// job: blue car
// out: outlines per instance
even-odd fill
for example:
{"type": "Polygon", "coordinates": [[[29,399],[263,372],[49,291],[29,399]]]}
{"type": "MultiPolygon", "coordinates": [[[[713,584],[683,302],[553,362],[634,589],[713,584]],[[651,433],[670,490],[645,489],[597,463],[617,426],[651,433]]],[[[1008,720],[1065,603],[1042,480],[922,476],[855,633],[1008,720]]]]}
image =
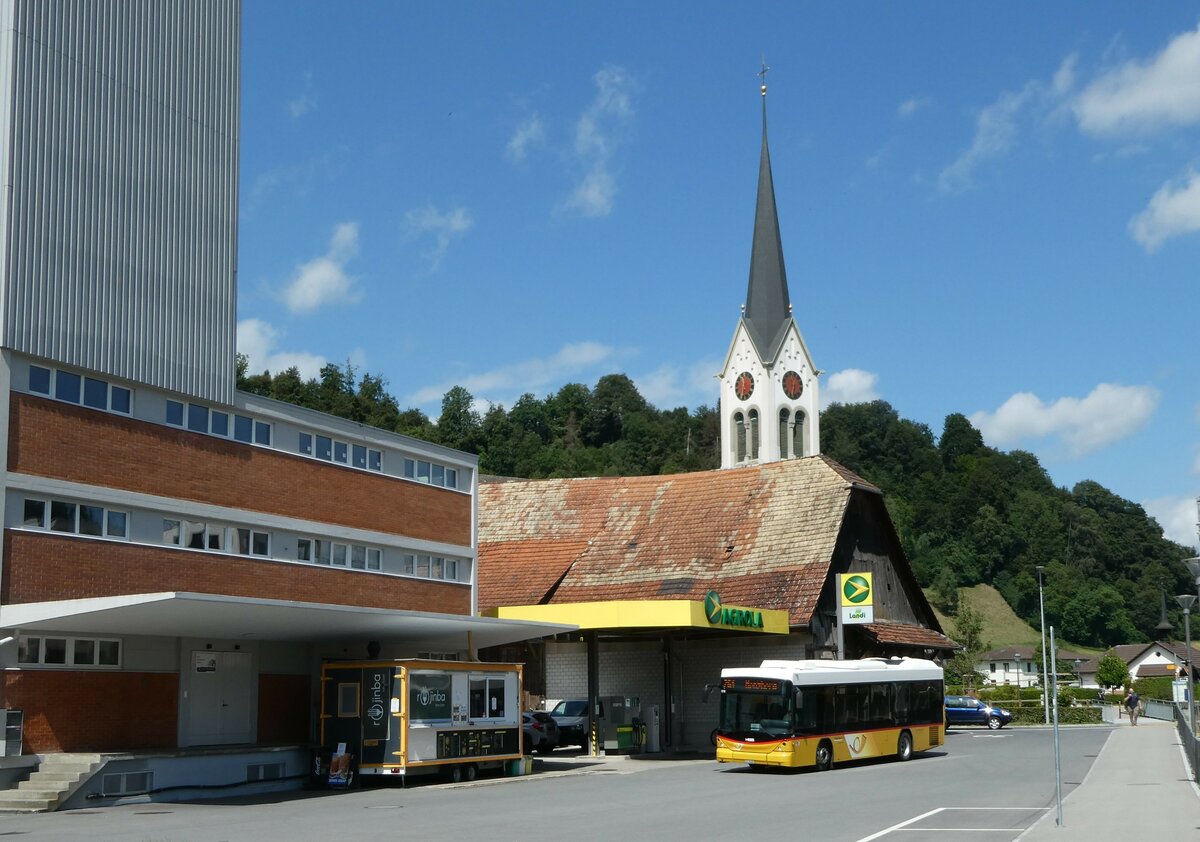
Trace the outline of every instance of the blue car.
{"type": "Polygon", "coordinates": [[[1005,709],[990,705],[974,697],[946,695],[945,700],[946,728],[957,725],[985,725],[992,730],[998,730],[1013,720],[1013,714],[1005,709]]]}

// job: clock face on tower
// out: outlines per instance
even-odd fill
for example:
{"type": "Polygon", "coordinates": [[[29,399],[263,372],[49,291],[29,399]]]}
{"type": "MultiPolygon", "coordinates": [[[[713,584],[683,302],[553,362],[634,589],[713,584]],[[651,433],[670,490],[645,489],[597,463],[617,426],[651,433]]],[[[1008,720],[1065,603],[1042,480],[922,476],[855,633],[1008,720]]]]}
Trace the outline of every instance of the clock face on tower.
{"type": "Polygon", "coordinates": [[[742,372],[737,377],[734,386],[736,396],[743,401],[747,400],[753,392],[754,388],[754,380],[750,373],[746,372],[742,372]]]}
{"type": "Polygon", "coordinates": [[[788,398],[794,400],[800,397],[803,390],[803,383],[799,374],[793,370],[789,370],[784,375],[782,381],[783,391],[788,398]]]}

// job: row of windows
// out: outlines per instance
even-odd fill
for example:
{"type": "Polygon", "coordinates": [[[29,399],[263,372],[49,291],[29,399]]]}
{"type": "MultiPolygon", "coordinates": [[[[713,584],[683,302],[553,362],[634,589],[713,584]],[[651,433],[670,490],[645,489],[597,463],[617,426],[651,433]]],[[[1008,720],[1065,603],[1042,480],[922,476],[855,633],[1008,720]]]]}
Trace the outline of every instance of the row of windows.
{"type": "MultiPolygon", "coordinates": [[[[1025,673],[1032,672],[1033,662],[1031,661],[1024,662],[1018,663],[1016,670],[1020,671],[1023,664],[1025,673]]],[[[1003,671],[1008,672],[1010,668],[1009,662],[1003,662],[1003,671]]],[[[990,671],[994,673],[997,671],[996,667],[996,663],[990,663],[990,671]]]]}
{"type": "Polygon", "coordinates": [[[239,527],[178,519],[164,519],[162,523],[162,540],[164,544],[193,549],[232,553],[251,556],[270,557],[270,536],[268,532],[247,527],[239,527]]]}
{"type": "Polygon", "coordinates": [[[46,637],[20,636],[18,646],[18,663],[24,665],[70,666],[79,667],[120,667],[121,641],[117,639],[74,637],[46,637]]]}
{"type": "Polygon", "coordinates": [[[59,532],[115,538],[128,538],[128,513],[97,506],[66,501],[26,498],[24,502],[22,526],[29,528],[46,529],[59,532]]]}
{"type": "Polygon", "coordinates": [[[296,552],[297,560],[330,566],[347,567],[354,569],[380,571],[382,567],[382,551],[377,548],[354,544],[350,544],[313,538],[300,538],[297,542],[296,552]]]}
{"type": "Polygon", "coordinates": [[[412,575],[424,578],[441,579],[453,581],[459,579],[460,565],[457,559],[425,555],[405,554],[402,561],[402,572],[408,575],[412,575]]]}
{"type": "Polygon", "coordinates": [[[166,415],[165,420],[168,425],[185,428],[190,431],[226,438],[231,438],[239,442],[271,446],[271,425],[246,416],[224,412],[199,404],[181,402],[168,399],[166,403],[166,415]]]}
{"type": "Polygon", "coordinates": [[[104,380],[71,372],[31,365],[29,369],[29,392],[50,396],[58,400],[81,405],[96,409],[127,415],[131,413],[131,391],[127,388],[111,384],[104,380]]]}
{"type": "Polygon", "coordinates": [[[784,682],[785,692],[722,691],[720,715],[721,730],[726,733],[765,731],[781,736],[803,733],[821,733],[937,723],[942,719],[943,686],[941,681],[907,681],[804,687],[789,691],[790,684],[784,682]]]}
{"type": "Polygon", "coordinates": [[[427,461],[404,458],[403,476],[408,479],[441,487],[452,488],[458,488],[458,473],[456,469],[427,461]]]}
{"type": "Polygon", "coordinates": [[[320,459],[378,472],[382,472],[382,452],[362,445],[344,442],[324,435],[301,432],[299,436],[299,453],[320,459]]]}
{"type": "MultiPolygon", "coordinates": [[[[760,448],[759,415],[757,410],[751,409],[748,413],[736,412],[733,417],[734,427],[735,461],[739,463],[758,460],[760,448]]],[[[780,458],[786,459],[804,456],[804,432],[805,414],[797,411],[794,415],[786,408],[779,411],[779,430],[780,458]]]]}

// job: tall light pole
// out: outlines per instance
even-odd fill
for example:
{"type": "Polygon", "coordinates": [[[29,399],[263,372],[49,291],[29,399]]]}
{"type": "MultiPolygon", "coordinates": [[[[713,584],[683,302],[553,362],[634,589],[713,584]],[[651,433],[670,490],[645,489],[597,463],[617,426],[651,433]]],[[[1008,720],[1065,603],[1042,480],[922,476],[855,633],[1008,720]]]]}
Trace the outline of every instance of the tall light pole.
{"type": "Polygon", "coordinates": [[[1017,695],[1018,707],[1020,702],[1021,676],[1021,654],[1018,652],[1014,652],[1014,660],[1016,663],[1018,696],[1017,695]]]}
{"type": "MultiPolygon", "coordinates": [[[[1189,669],[1189,698],[1192,699],[1189,712],[1190,722],[1189,722],[1193,744],[1193,774],[1199,776],[1197,772],[1197,751],[1196,712],[1194,699],[1195,691],[1194,677],[1189,669]]],[[[1183,560],[1193,578],[1197,594],[1200,594],[1200,557],[1194,557],[1183,560]]],[[[1189,641],[1187,654],[1189,663],[1192,659],[1191,646],[1189,641]]],[[[1200,508],[1200,497],[1197,502],[1200,508]]]]}
{"type": "Polygon", "coordinates": [[[1195,680],[1193,674],[1190,629],[1190,616],[1191,610],[1197,599],[1197,595],[1188,594],[1176,596],[1177,601],[1183,610],[1185,625],[1185,634],[1186,644],[1185,665],[1187,672],[1187,682],[1186,687],[1189,703],[1189,727],[1193,749],[1193,775],[1197,775],[1196,760],[1196,746],[1197,742],[1195,730],[1196,719],[1195,714],[1195,680]]]}
{"type": "Polygon", "coordinates": [[[1047,664],[1046,641],[1045,620],[1043,590],[1043,578],[1044,566],[1039,564],[1036,568],[1038,576],[1040,619],[1042,651],[1042,685],[1044,701],[1044,723],[1049,725],[1049,691],[1047,677],[1047,664]]]}

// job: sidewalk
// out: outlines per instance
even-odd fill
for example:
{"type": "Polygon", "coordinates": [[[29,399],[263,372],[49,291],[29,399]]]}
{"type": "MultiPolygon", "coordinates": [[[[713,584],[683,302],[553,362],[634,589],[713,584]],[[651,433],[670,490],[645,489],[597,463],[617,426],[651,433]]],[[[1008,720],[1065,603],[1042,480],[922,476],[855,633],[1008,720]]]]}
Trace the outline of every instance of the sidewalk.
{"type": "Polygon", "coordinates": [[[1174,724],[1142,718],[1135,729],[1126,723],[1112,732],[1083,783],[1063,799],[1063,828],[1056,825],[1057,807],[1052,802],[1048,814],[1018,838],[1019,842],[1086,840],[1092,842],[1099,840],[1195,838],[1200,824],[1200,793],[1189,777],[1189,771],[1174,724]]]}

